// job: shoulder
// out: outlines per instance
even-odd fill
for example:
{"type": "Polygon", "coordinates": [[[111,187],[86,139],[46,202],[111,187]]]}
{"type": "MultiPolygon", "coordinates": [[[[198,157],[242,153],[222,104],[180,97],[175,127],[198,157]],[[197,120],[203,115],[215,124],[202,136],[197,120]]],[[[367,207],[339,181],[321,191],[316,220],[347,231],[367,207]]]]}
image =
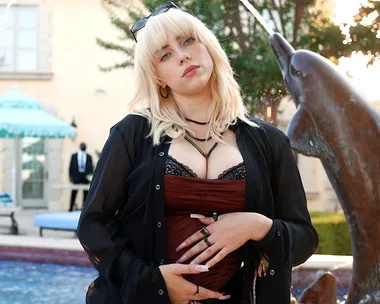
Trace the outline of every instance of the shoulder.
{"type": "Polygon", "coordinates": [[[141,132],[149,123],[148,118],[138,113],[133,113],[127,115],[111,128],[111,130],[116,129],[124,135],[125,135],[132,132],[141,132]]]}
{"type": "Polygon", "coordinates": [[[109,136],[108,140],[114,143],[123,143],[127,147],[136,147],[140,141],[146,141],[149,133],[149,119],[141,114],[137,114],[133,113],[126,116],[117,123],[111,127],[109,136]]]}
{"type": "Polygon", "coordinates": [[[260,132],[261,136],[265,136],[273,145],[278,145],[282,146],[285,142],[289,143],[289,140],[286,134],[278,128],[272,124],[264,121],[258,118],[250,116],[247,116],[248,120],[249,120],[257,125],[258,126],[247,126],[250,128],[256,129],[259,134],[260,132]]]}
{"type": "Polygon", "coordinates": [[[251,134],[268,156],[270,154],[272,158],[277,161],[282,153],[284,148],[291,149],[290,144],[289,138],[278,128],[270,123],[264,121],[258,118],[248,116],[247,119],[256,124],[253,126],[249,125],[243,121],[242,123],[247,126],[251,134]]]}

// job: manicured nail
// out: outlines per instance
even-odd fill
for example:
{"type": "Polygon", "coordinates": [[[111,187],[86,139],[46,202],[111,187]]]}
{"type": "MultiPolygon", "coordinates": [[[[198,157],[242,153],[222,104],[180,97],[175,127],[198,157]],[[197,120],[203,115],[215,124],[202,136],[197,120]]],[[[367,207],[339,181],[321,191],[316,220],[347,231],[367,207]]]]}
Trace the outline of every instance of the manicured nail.
{"type": "Polygon", "coordinates": [[[205,272],[209,271],[208,267],[204,265],[196,265],[195,268],[195,270],[201,272],[205,272]]]}
{"type": "Polygon", "coordinates": [[[181,263],[185,261],[187,257],[185,256],[187,255],[183,255],[180,259],[177,260],[177,263],[181,263]]]}
{"type": "Polygon", "coordinates": [[[201,218],[205,218],[205,216],[200,214],[191,214],[190,217],[192,218],[196,218],[200,219],[201,218]]]}
{"type": "Polygon", "coordinates": [[[224,296],[217,298],[220,300],[226,300],[232,297],[230,296],[232,295],[224,295],[224,296]]]}
{"type": "Polygon", "coordinates": [[[186,243],[184,243],[180,244],[176,249],[176,252],[180,251],[181,249],[186,247],[186,243]]]}

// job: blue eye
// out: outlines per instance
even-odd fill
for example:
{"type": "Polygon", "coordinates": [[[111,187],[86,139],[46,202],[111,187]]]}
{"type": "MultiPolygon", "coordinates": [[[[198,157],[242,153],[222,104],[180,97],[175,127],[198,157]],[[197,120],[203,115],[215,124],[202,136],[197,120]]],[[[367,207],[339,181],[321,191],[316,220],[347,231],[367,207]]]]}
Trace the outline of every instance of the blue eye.
{"type": "Polygon", "coordinates": [[[185,44],[190,44],[193,40],[194,42],[194,38],[189,38],[185,40],[184,43],[185,44]]]}
{"type": "Polygon", "coordinates": [[[161,60],[165,60],[169,58],[170,54],[171,53],[167,53],[161,57],[161,60]]]}

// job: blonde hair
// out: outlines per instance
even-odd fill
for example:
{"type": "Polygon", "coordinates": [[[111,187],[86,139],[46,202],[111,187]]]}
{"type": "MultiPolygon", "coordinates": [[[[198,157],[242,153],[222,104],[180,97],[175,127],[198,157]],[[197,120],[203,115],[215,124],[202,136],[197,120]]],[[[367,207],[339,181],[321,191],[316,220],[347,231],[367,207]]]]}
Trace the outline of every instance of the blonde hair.
{"type": "Polygon", "coordinates": [[[152,136],[154,145],[158,145],[162,136],[167,135],[174,139],[182,139],[186,132],[192,133],[178,105],[170,93],[168,98],[162,98],[159,93],[159,79],[155,73],[154,60],[156,53],[166,42],[168,33],[183,37],[196,37],[207,49],[214,63],[214,69],[210,78],[212,95],[213,100],[210,107],[209,136],[218,142],[222,142],[221,133],[240,119],[248,124],[254,126],[258,126],[246,117],[246,109],[243,103],[239,86],[233,76],[233,72],[226,54],[216,37],[201,21],[190,14],[178,9],[172,9],[167,12],[151,17],[144,28],[138,32],[137,42],[135,53],[134,75],[135,79],[135,93],[128,105],[128,112],[142,115],[148,118],[151,126],[150,136],[152,136]]]}

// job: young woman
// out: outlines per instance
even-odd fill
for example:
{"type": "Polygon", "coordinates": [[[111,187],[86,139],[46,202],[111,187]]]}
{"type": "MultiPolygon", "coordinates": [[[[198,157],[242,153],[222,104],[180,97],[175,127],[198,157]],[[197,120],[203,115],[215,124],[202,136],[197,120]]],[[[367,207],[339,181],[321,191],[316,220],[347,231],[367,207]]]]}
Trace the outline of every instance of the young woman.
{"type": "Polygon", "coordinates": [[[136,93],[129,105],[129,114],[112,128],[98,163],[78,228],[78,236],[91,261],[99,272],[99,277],[89,286],[86,303],[168,304],[207,303],[252,304],[254,295],[258,304],[290,303],[291,268],[306,260],[315,250],[318,244],[318,236],[311,224],[304,191],[287,137],[275,127],[259,120],[248,117],[227,56],[214,35],[201,21],[169,2],[160,6],[149,16],[137,22],[131,30],[136,41],[135,58],[136,93]]]}

